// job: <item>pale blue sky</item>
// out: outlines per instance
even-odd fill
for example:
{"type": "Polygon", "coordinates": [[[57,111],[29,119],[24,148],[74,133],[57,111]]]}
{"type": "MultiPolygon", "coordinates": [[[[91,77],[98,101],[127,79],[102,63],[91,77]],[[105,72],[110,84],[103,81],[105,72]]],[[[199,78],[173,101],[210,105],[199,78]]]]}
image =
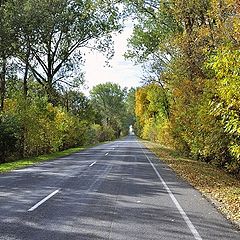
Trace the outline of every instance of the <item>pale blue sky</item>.
{"type": "Polygon", "coordinates": [[[85,73],[86,84],[90,89],[83,91],[87,93],[94,86],[100,83],[111,82],[118,83],[122,87],[135,87],[140,85],[141,78],[142,74],[142,70],[140,66],[135,66],[133,62],[128,60],[125,60],[123,55],[127,49],[127,39],[131,36],[132,32],[132,28],[131,24],[127,24],[127,25],[121,34],[114,36],[115,48],[115,54],[113,58],[110,62],[111,68],[105,66],[105,58],[100,53],[94,52],[88,52],[86,55],[86,61],[84,69],[85,73]]]}

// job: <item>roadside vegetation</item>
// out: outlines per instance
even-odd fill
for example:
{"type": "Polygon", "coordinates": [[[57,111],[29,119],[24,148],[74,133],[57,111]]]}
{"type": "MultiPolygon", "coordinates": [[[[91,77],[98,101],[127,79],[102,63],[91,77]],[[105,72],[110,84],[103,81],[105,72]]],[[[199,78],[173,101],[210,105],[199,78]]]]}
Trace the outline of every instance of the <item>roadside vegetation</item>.
{"type": "Polygon", "coordinates": [[[128,8],[128,13],[133,15],[138,21],[135,25],[133,34],[129,42],[129,50],[125,55],[130,59],[145,66],[146,71],[144,80],[145,84],[136,90],[135,101],[135,109],[136,117],[135,132],[144,139],[155,141],[170,147],[187,156],[216,165],[227,170],[231,174],[239,175],[240,171],[240,34],[240,8],[239,1],[233,0],[193,0],[187,1],[175,0],[167,1],[126,1],[128,8]]]}
{"type": "Polygon", "coordinates": [[[240,10],[239,0],[186,0],[150,1],[126,0],[126,12],[135,19],[134,31],[132,36],[129,40],[129,48],[126,57],[145,67],[144,85],[135,90],[135,96],[134,105],[136,120],[134,127],[135,133],[143,139],[148,140],[147,146],[155,152],[177,172],[209,198],[217,203],[222,211],[228,215],[232,220],[239,222],[240,218],[240,122],[240,10]]]}
{"type": "Polygon", "coordinates": [[[92,91],[89,99],[80,92],[73,91],[69,91],[66,100],[63,95],[61,99],[67,101],[67,106],[59,104],[53,105],[45,95],[30,96],[31,91],[37,91],[38,88],[30,89],[28,99],[23,99],[19,90],[15,88],[14,93],[20,95],[6,98],[4,104],[4,109],[1,113],[0,118],[0,128],[1,132],[0,139],[0,148],[1,152],[0,157],[2,163],[24,158],[61,151],[71,148],[81,146],[112,140],[128,133],[129,126],[131,118],[127,110],[127,97],[128,93],[126,89],[121,89],[119,85],[110,83],[97,85],[92,91]]]}
{"type": "Polygon", "coordinates": [[[158,156],[162,160],[166,163],[180,176],[201,192],[204,196],[214,203],[217,208],[229,219],[240,227],[240,181],[235,177],[230,175],[225,171],[215,166],[207,164],[207,163],[180,156],[176,151],[165,147],[157,143],[147,142],[143,143],[158,156]]]}
{"type": "MultiPolygon", "coordinates": [[[[112,140],[128,133],[129,124],[132,118],[128,113],[127,108],[128,91],[117,84],[109,83],[101,84],[92,89],[90,96],[86,96],[79,90],[84,88],[84,75],[82,68],[86,51],[93,50],[101,52],[106,58],[106,63],[110,60],[114,52],[112,38],[112,34],[120,32],[122,28],[121,14],[115,1],[93,1],[45,0],[41,1],[33,0],[0,1],[0,146],[0,163],[12,162],[10,163],[2,165],[1,170],[13,166],[24,165],[37,161],[43,157],[31,159],[36,156],[53,153],[71,148],[112,140]],[[17,159],[29,159],[16,163],[12,163],[17,159]]],[[[50,156],[58,156],[54,154],[50,156]]]]}
{"type": "Polygon", "coordinates": [[[26,159],[22,159],[17,161],[9,162],[0,164],[0,173],[9,172],[9,171],[18,169],[33,165],[41,162],[53,160],[62,157],[67,156],[74,153],[81,151],[85,149],[84,147],[79,147],[77,148],[72,148],[62,151],[49,154],[42,155],[35,157],[31,157],[26,159]]]}

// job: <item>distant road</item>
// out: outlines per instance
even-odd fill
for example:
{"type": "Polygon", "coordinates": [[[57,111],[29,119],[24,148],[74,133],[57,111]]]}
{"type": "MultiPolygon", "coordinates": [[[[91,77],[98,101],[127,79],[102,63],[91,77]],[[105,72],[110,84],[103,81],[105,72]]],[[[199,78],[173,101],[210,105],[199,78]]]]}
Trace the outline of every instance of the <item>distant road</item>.
{"type": "Polygon", "coordinates": [[[215,208],[187,183],[179,179],[164,163],[157,159],[155,155],[150,152],[132,135],[122,140],[100,145],[84,151],[53,161],[45,162],[35,166],[0,175],[0,240],[7,240],[86,240],[108,239],[117,240],[172,240],[176,239],[193,240],[240,240],[240,234],[215,208]]]}

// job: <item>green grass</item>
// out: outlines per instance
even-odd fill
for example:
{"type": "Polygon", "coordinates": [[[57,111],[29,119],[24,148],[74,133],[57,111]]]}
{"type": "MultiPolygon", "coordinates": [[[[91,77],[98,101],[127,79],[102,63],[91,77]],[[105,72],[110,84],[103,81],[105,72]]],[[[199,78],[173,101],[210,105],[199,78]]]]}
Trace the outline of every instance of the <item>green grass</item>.
{"type": "Polygon", "coordinates": [[[107,141],[99,143],[89,145],[87,146],[72,148],[62,151],[49,154],[42,155],[35,157],[17,160],[15,161],[5,163],[1,163],[0,166],[0,173],[9,172],[9,171],[18,169],[33,165],[38,163],[51,160],[73,154],[74,153],[96,146],[100,144],[104,144],[109,142],[111,141],[107,141]]]}
{"type": "Polygon", "coordinates": [[[201,192],[201,193],[211,201],[215,203],[218,209],[233,222],[237,224],[240,228],[240,182],[238,178],[233,176],[229,174],[223,170],[216,167],[210,164],[177,155],[175,151],[171,149],[156,143],[144,142],[144,144],[158,156],[162,160],[166,163],[180,176],[201,192]]]}
{"type": "Polygon", "coordinates": [[[37,163],[52,160],[61,157],[63,157],[85,149],[85,147],[78,147],[76,148],[72,148],[62,151],[49,154],[43,155],[36,157],[19,160],[17,161],[0,164],[0,173],[7,172],[17,169],[33,165],[37,163]]]}

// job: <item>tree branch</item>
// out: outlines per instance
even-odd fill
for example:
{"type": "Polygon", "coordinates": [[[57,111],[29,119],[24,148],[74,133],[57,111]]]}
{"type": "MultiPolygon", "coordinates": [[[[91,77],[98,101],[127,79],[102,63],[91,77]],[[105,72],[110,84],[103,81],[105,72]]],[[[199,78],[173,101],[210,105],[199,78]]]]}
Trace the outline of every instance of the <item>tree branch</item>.
{"type": "Polygon", "coordinates": [[[42,59],[38,56],[37,51],[35,51],[32,47],[31,49],[33,53],[33,54],[38,62],[41,66],[46,74],[48,73],[48,69],[46,65],[42,59]]]}

